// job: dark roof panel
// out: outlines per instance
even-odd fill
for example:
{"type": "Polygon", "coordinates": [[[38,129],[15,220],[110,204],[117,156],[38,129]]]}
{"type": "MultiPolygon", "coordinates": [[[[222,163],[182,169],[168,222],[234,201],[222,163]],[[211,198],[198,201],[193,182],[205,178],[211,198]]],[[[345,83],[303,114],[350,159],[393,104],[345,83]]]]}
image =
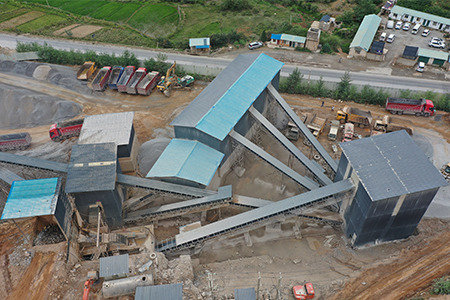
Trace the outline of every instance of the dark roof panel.
{"type": "Polygon", "coordinates": [[[174,284],[159,285],[151,286],[137,287],[136,289],[135,300],[182,300],[182,283],[174,284]]]}
{"type": "Polygon", "coordinates": [[[403,130],[386,134],[375,136],[340,144],[344,154],[357,174],[362,184],[373,201],[385,199],[398,196],[437,188],[448,184],[436,168],[425,155],[419,147],[406,132],[403,130]]]}
{"type": "Polygon", "coordinates": [[[99,277],[105,277],[118,276],[120,277],[129,273],[129,257],[128,253],[123,255],[119,255],[106,257],[100,257],[100,264],[99,277]]]}
{"type": "Polygon", "coordinates": [[[235,289],[234,292],[235,300],[255,300],[256,298],[255,288],[243,288],[241,289],[235,289]]]}
{"type": "Polygon", "coordinates": [[[71,159],[69,165],[66,186],[65,188],[67,193],[73,193],[95,191],[105,191],[114,190],[115,187],[117,162],[117,147],[115,143],[105,143],[101,144],[75,145],[72,149],[71,159]]]}

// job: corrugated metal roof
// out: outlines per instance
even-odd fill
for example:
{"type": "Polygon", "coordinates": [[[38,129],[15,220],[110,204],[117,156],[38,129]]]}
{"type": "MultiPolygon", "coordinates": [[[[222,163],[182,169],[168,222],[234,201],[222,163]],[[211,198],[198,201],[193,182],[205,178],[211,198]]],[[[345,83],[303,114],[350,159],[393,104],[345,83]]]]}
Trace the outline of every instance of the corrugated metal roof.
{"type": "Polygon", "coordinates": [[[38,52],[26,52],[22,53],[13,53],[8,55],[0,54],[0,61],[6,60],[13,61],[35,60],[39,59],[38,52]]]}
{"type": "Polygon", "coordinates": [[[44,179],[26,180],[13,182],[1,217],[2,220],[47,215],[52,215],[55,213],[56,203],[58,199],[60,182],[59,183],[60,178],[46,178],[44,179]]]}
{"type": "Polygon", "coordinates": [[[377,31],[382,19],[374,14],[370,15],[366,15],[361,23],[357,32],[349,48],[359,47],[365,50],[365,51],[369,51],[371,45],[374,37],[377,31]]]}
{"type": "Polygon", "coordinates": [[[309,203],[322,199],[326,197],[352,189],[354,186],[350,179],[345,180],[329,185],[298,195],[246,212],[218,221],[184,233],[176,235],[176,245],[178,246],[211,236],[218,233],[232,230],[249,224],[255,221],[275,216],[281,213],[301,207],[309,203]]]}
{"type": "Polygon", "coordinates": [[[0,180],[2,180],[6,182],[7,184],[12,185],[13,181],[19,181],[24,180],[23,178],[5,168],[0,168],[0,180]]]}
{"type": "Polygon", "coordinates": [[[122,255],[113,256],[105,257],[100,257],[100,264],[99,277],[103,277],[120,276],[128,274],[129,270],[129,254],[124,254],[122,255]]]}
{"type": "Polygon", "coordinates": [[[13,164],[32,167],[46,170],[64,172],[66,173],[68,168],[68,164],[56,162],[35,158],[19,155],[2,152],[0,152],[0,162],[10,163],[13,164]]]}
{"type": "Polygon", "coordinates": [[[153,286],[137,287],[136,289],[135,300],[182,300],[182,286],[181,282],[176,284],[157,285],[153,286]]]}
{"type": "Polygon", "coordinates": [[[429,49],[423,48],[419,48],[417,53],[419,57],[420,56],[425,57],[438,59],[446,61],[449,59],[449,53],[436,50],[429,49]]]}
{"type": "Polygon", "coordinates": [[[391,9],[391,13],[394,13],[402,16],[406,14],[407,15],[417,17],[423,19],[432,21],[445,24],[450,26],[450,19],[430,14],[403,7],[396,5],[391,9]]]}
{"type": "Polygon", "coordinates": [[[281,38],[281,34],[272,34],[271,37],[271,39],[278,40],[282,39],[281,38]]]}
{"type": "Polygon", "coordinates": [[[197,46],[209,46],[210,44],[210,38],[193,38],[189,39],[189,45],[190,47],[197,46]]]}
{"type": "Polygon", "coordinates": [[[340,144],[344,154],[357,174],[362,184],[373,201],[385,199],[402,195],[435,188],[448,184],[419,147],[406,132],[403,130],[386,134],[375,136],[340,144]]]}
{"type": "Polygon", "coordinates": [[[250,197],[239,195],[233,195],[233,203],[243,206],[252,207],[252,208],[256,208],[268,205],[273,203],[273,201],[250,197]]]}
{"type": "Polygon", "coordinates": [[[293,35],[285,34],[281,34],[281,38],[279,39],[283,40],[295,42],[301,43],[305,43],[306,41],[306,37],[297,36],[293,35]]]}
{"type": "Polygon", "coordinates": [[[119,113],[113,113],[89,116],[85,118],[79,137],[78,144],[91,144],[108,143],[112,142],[118,145],[125,145],[129,144],[132,131],[134,112],[123,112],[119,113]]]}
{"type": "Polygon", "coordinates": [[[320,20],[320,22],[326,22],[330,21],[331,17],[329,15],[325,14],[320,20]]]}
{"type": "Polygon", "coordinates": [[[256,293],[254,288],[244,288],[240,289],[235,289],[234,292],[235,300],[255,300],[256,298],[256,293]]]}
{"type": "Polygon", "coordinates": [[[121,174],[117,174],[117,183],[123,184],[125,185],[143,188],[159,191],[172,193],[176,194],[185,195],[196,197],[203,197],[211,195],[218,193],[210,190],[196,188],[183,185],[164,182],[148,179],[121,174]]]}
{"type": "Polygon", "coordinates": [[[171,124],[172,126],[194,127],[222,141],[270,82],[280,70],[284,64],[264,54],[258,56],[254,55],[240,55],[186,108],[171,124]]]}
{"type": "Polygon", "coordinates": [[[75,193],[93,191],[107,191],[114,190],[115,186],[117,162],[117,146],[113,143],[105,143],[101,144],[79,145],[73,145],[65,189],[67,193],[75,193]]]}
{"type": "Polygon", "coordinates": [[[154,177],[158,178],[171,177],[181,178],[202,184],[206,186],[209,184],[222,160],[224,156],[224,154],[201,143],[196,141],[173,139],[169,144],[148,173],[146,177],[154,177]]]}

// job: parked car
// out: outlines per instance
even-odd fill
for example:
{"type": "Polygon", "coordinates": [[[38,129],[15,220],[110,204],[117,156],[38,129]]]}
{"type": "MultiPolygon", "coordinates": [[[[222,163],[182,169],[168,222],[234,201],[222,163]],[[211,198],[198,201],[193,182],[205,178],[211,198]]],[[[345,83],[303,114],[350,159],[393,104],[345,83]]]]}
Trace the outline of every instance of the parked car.
{"type": "Polygon", "coordinates": [[[400,21],[398,21],[395,26],[395,29],[399,29],[398,30],[402,28],[402,24],[404,24],[400,21]]]}
{"type": "Polygon", "coordinates": [[[428,45],[430,46],[428,47],[431,47],[443,49],[445,48],[445,43],[440,41],[435,40],[431,40],[433,41],[430,41],[428,45]]]}
{"type": "Polygon", "coordinates": [[[380,41],[384,42],[386,40],[387,34],[386,32],[383,32],[380,37],[380,41]]]}
{"type": "Polygon", "coordinates": [[[412,30],[412,34],[417,34],[419,31],[421,27],[421,25],[422,24],[418,23],[416,24],[415,24],[412,30]]]}
{"type": "Polygon", "coordinates": [[[395,34],[390,34],[386,40],[386,42],[391,43],[395,40],[395,34]]]}
{"type": "Polygon", "coordinates": [[[250,50],[253,50],[261,47],[264,45],[260,42],[253,42],[248,45],[248,46],[250,50]]]}
{"type": "Polygon", "coordinates": [[[387,24],[386,28],[389,29],[393,29],[394,27],[394,21],[393,20],[389,20],[387,23],[387,24]]]}
{"type": "Polygon", "coordinates": [[[425,29],[422,34],[423,37],[427,37],[430,33],[431,31],[429,29],[425,29]]]}
{"type": "Polygon", "coordinates": [[[434,37],[430,40],[432,41],[436,41],[440,42],[445,43],[444,39],[436,37],[434,37]]]}
{"type": "Polygon", "coordinates": [[[424,72],[425,64],[424,62],[419,62],[416,71],[421,72],[421,73],[424,72]]]}
{"type": "Polygon", "coordinates": [[[410,23],[405,23],[403,26],[403,30],[405,31],[409,31],[410,27],[410,23]]]}

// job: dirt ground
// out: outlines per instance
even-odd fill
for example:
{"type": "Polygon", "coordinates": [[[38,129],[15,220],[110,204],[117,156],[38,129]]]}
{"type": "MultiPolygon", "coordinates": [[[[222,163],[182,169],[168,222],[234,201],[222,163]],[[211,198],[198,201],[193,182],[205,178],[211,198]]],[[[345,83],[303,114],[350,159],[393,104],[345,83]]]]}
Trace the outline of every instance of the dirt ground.
{"type": "MultiPolygon", "coordinates": [[[[252,246],[241,236],[205,245],[199,254],[193,257],[195,275],[193,283],[200,291],[198,299],[210,299],[212,294],[220,299],[231,299],[235,288],[256,287],[259,274],[261,278],[260,295],[269,295],[274,300],[278,284],[284,299],[293,299],[291,289],[293,285],[309,281],[315,285],[318,299],[405,299],[416,293],[426,293],[432,280],[450,272],[447,262],[450,249],[446,242],[449,237],[450,224],[445,220],[433,218],[423,220],[419,226],[418,234],[402,241],[358,249],[348,247],[341,229],[294,219],[251,231],[252,246]],[[302,239],[296,239],[292,227],[296,221],[301,223],[302,239]],[[213,291],[209,287],[210,272],[213,280],[213,291]]],[[[76,267],[77,262],[64,263],[65,249],[64,243],[44,248],[33,247],[23,239],[22,235],[12,223],[0,224],[0,291],[10,299],[70,299],[81,298],[84,280],[88,270],[97,267],[94,262],[87,261],[76,267]],[[12,266],[9,262],[14,255],[25,259],[29,253],[34,253],[26,265],[12,266]],[[3,286],[11,287],[2,291],[3,286]]],[[[11,74],[0,74],[0,82],[33,90],[83,105],[83,115],[128,111],[135,111],[135,127],[138,138],[141,143],[157,137],[172,137],[173,131],[169,124],[205,87],[206,83],[196,82],[192,91],[175,91],[169,99],[155,91],[148,97],[122,94],[109,90],[103,93],[83,94],[60,86],[56,86],[44,80],[38,81],[11,74]]],[[[300,192],[296,184],[291,181],[283,194],[275,192],[274,188],[288,181],[262,163],[253,163],[254,158],[250,156],[245,158],[248,168],[242,179],[229,173],[225,182],[235,184],[237,194],[276,200],[283,199],[300,192]]],[[[397,117],[412,122],[414,133],[413,137],[437,167],[441,166],[450,155],[449,115],[438,111],[436,116],[431,118],[404,116],[397,117]]],[[[48,137],[49,125],[25,129],[31,134],[33,141],[31,148],[20,154],[64,162],[68,162],[71,147],[76,143],[76,138],[55,144],[48,137]]],[[[344,105],[331,99],[321,99],[299,95],[282,95],[298,114],[316,113],[323,118],[334,119],[336,110],[344,105]]],[[[200,218],[196,215],[159,222],[155,232],[158,237],[172,236],[177,233],[178,227],[200,218]]],[[[329,129],[328,124],[318,139],[335,159],[340,153],[333,153],[327,135],[329,129]]],[[[381,117],[386,113],[383,107],[352,104],[352,106],[371,111],[374,117],[381,117]]],[[[234,214],[237,210],[222,209],[208,213],[208,221],[234,214]]],[[[441,201],[438,211],[448,206],[449,187],[436,197],[441,201]]],[[[281,148],[270,144],[267,150],[286,162],[287,157],[281,148]]],[[[20,224],[20,228],[26,228],[26,237],[34,234],[31,224],[20,224]]],[[[93,291],[93,299],[102,299],[98,285],[93,291]]],[[[0,130],[0,134],[25,131],[24,127],[13,130],[0,130]]],[[[357,127],[357,133],[364,136],[368,133],[357,127]]],[[[264,135],[264,141],[270,141],[270,136],[264,135]]],[[[339,134],[336,144],[342,138],[339,134]]]]}

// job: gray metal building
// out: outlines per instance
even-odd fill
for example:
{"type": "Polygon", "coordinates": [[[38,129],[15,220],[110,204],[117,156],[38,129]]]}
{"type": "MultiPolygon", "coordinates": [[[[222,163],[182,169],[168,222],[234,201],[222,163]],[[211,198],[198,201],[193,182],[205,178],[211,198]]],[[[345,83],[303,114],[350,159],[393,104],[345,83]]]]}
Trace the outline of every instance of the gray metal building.
{"type": "Polygon", "coordinates": [[[118,255],[106,257],[101,257],[100,260],[99,277],[106,280],[110,280],[120,278],[127,277],[129,270],[129,254],[124,254],[122,255],[118,255]]]}
{"type": "Polygon", "coordinates": [[[209,84],[171,124],[174,128],[176,138],[183,139],[195,140],[225,154],[223,162],[228,158],[232,150],[229,134],[233,129],[245,137],[252,125],[248,110],[252,105],[262,113],[266,106],[267,91],[266,87],[271,83],[274,87],[278,88],[282,63],[264,54],[252,54],[250,55],[240,55],[209,84]]]}
{"type": "Polygon", "coordinates": [[[170,284],[150,286],[140,287],[136,288],[135,300],[182,300],[182,283],[176,284],[170,284]]]}
{"type": "Polygon", "coordinates": [[[408,134],[404,130],[339,144],[343,151],[336,176],[335,181],[351,178],[356,187],[355,196],[348,201],[341,204],[341,211],[344,215],[345,223],[345,231],[353,244],[357,246],[372,242],[383,241],[388,241],[405,238],[411,235],[414,231],[440,187],[447,185],[446,181],[408,134]]]}
{"type": "Polygon", "coordinates": [[[255,300],[256,298],[255,288],[243,288],[241,289],[235,289],[234,292],[235,300],[255,300]]]}
{"type": "Polygon", "coordinates": [[[71,160],[69,165],[66,186],[66,192],[75,196],[75,204],[83,219],[88,220],[89,206],[95,204],[99,200],[102,204],[106,217],[106,221],[111,228],[122,226],[122,206],[124,199],[124,191],[116,182],[116,172],[120,173],[119,166],[117,162],[117,148],[115,143],[105,143],[101,144],[77,145],[72,148],[71,160]]]}

